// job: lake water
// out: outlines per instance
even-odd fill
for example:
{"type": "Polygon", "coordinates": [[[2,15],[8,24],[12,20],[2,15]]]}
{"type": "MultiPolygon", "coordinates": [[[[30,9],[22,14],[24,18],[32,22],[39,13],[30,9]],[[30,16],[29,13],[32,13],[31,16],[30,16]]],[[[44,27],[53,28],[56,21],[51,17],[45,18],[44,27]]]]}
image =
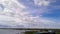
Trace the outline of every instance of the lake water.
{"type": "Polygon", "coordinates": [[[23,32],[25,31],[23,30],[9,30],[5,29],[7,30],[3,29],[0,29],[0,34],[25,34],[23,32]]]}

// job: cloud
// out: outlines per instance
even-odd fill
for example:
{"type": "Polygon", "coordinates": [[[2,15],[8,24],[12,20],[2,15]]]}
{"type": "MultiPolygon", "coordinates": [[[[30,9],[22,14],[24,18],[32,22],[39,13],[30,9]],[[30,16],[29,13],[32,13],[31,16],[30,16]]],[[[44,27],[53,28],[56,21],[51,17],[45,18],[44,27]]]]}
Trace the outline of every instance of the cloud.
{"type": "Polygon", "coordinates": [[[50,3],[50,1],[48,0],[34,0],[35,5],[44,6],[48,6],[50,3]]]}
{"type": "MultiPolygon", "coordinates": [[[[3,1],[1,0],[1,2],[0,3],[3,6],[6,8],[2,9],[3,11],[0,10],[0,15],[1,17],[0,17],[0,24],[11,25],[13,26],[15,24],[16,26],[18,19],[15,17],[18,12],[18,11],[22,11],[22,9],[25,9],[25,6],[17,2],[16,0],[11,0],[10,2],[9,0],[3,0],[3,1]],[[15,19],[17,19],[17,21],[15,19]],[[19,9],[19,10],[18,9],[19,9]],[[17,11],[18,10],[18,11],[17,11]]],[[[23,14],[21,14],[22,16],[23,14]]],[[[0,7],[2,8],[1,6],[0,7]]],[[[18,14],[19,15],[19,14],[18,14]]],[[[20,21],[20,20],[19,20],[20,21]]]]}
{"type": "MultiPolygon", "coordinates": [[[[2,3],[0,2],[1,5],[3,3],[3,6],[6,7],[4,8],[4,11],[1,12],[1,14],[0,14],[0,24],[2,24],[2,25],[6,25],[6,26],[2,26],[2,27],[13,27],[14,28],[14,27],[17,27],[18,28],[18,27],[28,28],[29,27],[29,28],[46,28],[49,27],[50,29],[51,27],[53,28],[54,27],[56,26],[57,27],[57,23],[54,20],[51,19],[51,20],[47,18],[44,18],[38,15],[38,16],[33,16],[33,15],[30,15],[31,13],[30,12],[27,12],[28,10],[26,10],[27,8],[26,8],[27,7],[21,4],[22,4],[17,2],[17,0],[12,0],[10,1],[10,0],[8,0],[6,1],[4,0],[2,1],[2,3]],[[26,10],[26,12],[24,10],[26,10]],[[7,4],[7,3],[9,3],[7,4]]],[[[41,5],[40,5],[41,6],[41,5],[47,6],[47,4],[45,2],[47,2],[48,4],[50,3],[48,3],[49,1],[46,1],[44,0],[41,2],[41,5]],[[45,4],[44,3],[45,3],[45,4]]],[[[44,11],[45,10],[45,8],[43,8],[39,11],[42,12],[42,13],[40,13],[42,15],[42,13],[45,13],[46,11],[44,11]],[[43,10],[44,9],[44,10],[43,10]]],[[[40,3],[40,2],[38,4],[40,3]]],[[[39,0],[40,1],[40,0],[39,0]]],[[[38,13],[39,13],[39,12],[38,13]]],[[[59,24],[58,25],[59,25],[59,24]]]]}

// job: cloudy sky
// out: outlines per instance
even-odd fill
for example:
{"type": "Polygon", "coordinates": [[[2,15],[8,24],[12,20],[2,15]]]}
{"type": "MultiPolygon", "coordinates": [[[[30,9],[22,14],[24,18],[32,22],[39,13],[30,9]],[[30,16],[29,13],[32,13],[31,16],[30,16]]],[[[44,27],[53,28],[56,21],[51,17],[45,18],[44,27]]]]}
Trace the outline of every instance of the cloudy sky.
{"type": "Polygon", "coordinates": [[[60,28],[60,0],[1,0],[0,3],[0,28],[60,28]]]}

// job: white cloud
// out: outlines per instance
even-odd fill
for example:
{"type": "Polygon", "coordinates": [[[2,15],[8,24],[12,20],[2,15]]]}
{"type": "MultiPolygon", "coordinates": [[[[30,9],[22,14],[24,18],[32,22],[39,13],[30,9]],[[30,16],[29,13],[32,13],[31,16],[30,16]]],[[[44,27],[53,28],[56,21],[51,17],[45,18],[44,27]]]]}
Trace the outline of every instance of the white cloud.
{"type": "MultiPolygon", "coordinates": [[[[18,19],[16,18],[17,16],[15,16],[17,14],[17,12],[19,13],[18,11],[20,11],[21,13],[22,9],[25,9],[25,6],[17,2],[16,0],[1,0],[0,4],[2,5],[6,8],[3,9],[3,11],[0,10],[0,15],[1,17],[0,17],[0,24],[5,24],[6,23],[6,26],[8,24],[8,25],[12,25],[15,24],[16,26],[17,22],[16,21],[18,21],[18,19]],[[10,21],[12,22],[10,23],[10,21]],[[17,20],[14,19],[17,19],[17,20]],[[19,10],[18,9],[19,9],[19,10]],[[18,11],[17,11],[18,10],[18,11]],[[1,22],[2,22],[2,23],[1,22]],[[7,23],[6,23],[7,22],[7,23]],[[9,23],[8,23],[9,22],[9,23]]],[[[19,20],[19,21],[21,21],[19,20]]],[[[1,7],[1,6],[0,6],[1,7]]],[[[18,14],[19,15],[19,14],[18,14]]],[[[21,14],[22,15],[22,14],[21,14]]]]}
{"type": "Polygon", "coordinates": [[[43,6],[47,6],[51,3],[50,2],[49,0],[45,1],[47,0],[34,0],[35,5],[43,6]]]}
{"type": "MultiPolygon", "coordinates": [[[[19,3],[15,0],[10,0],[12,1],[8,0],[7,2],[12,2],[7,4],[2,1],[2,2],[5,7],[4,11],[3,11],[1,16],[0,14],[0,24],[7,25],[7,26],[10,25],[12,27],[17,27],[17,25],[21,25],[19,26],[24,25],[22,26],[27,27],[38,28],[43,27],[49,27],[50,26],[51,28],[53,25],[53,24],[54,24],[56,23],[52,20],[46,19],[38,16],[32,17],[34,16],[29,15],[29,12],[22,12],[25,8],[26,10],[25,6],[19,3]],[[52,26],[50,25],[51,24],[52,24],[52,26]],[[15,4],[16,4],[16,5],[15,6],[15,4]],[[20,7],[20,5],[21,5],[21,6],[20,7]],[[46,26],[46,25],[47,25],[47,26],[46,26]]],[[[43,2],[45,2],[44,0],[43,2]]],[[[45,5],[47,5],[46,3],[45,5]]],[[[1,3],[0,2],[0,4],[1,4],[1,3]]]]}

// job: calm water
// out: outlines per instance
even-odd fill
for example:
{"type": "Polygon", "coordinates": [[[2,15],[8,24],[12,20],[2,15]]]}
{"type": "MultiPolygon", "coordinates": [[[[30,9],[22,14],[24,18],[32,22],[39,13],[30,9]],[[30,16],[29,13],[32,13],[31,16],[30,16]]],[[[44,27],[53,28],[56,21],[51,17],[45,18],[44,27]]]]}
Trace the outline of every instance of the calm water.
{"type": "Polygon", "coordinates": [[[25,34],[23,32],[25,31],[23,30],[10,30],[0,29],[0,34],[25,34]]]}

